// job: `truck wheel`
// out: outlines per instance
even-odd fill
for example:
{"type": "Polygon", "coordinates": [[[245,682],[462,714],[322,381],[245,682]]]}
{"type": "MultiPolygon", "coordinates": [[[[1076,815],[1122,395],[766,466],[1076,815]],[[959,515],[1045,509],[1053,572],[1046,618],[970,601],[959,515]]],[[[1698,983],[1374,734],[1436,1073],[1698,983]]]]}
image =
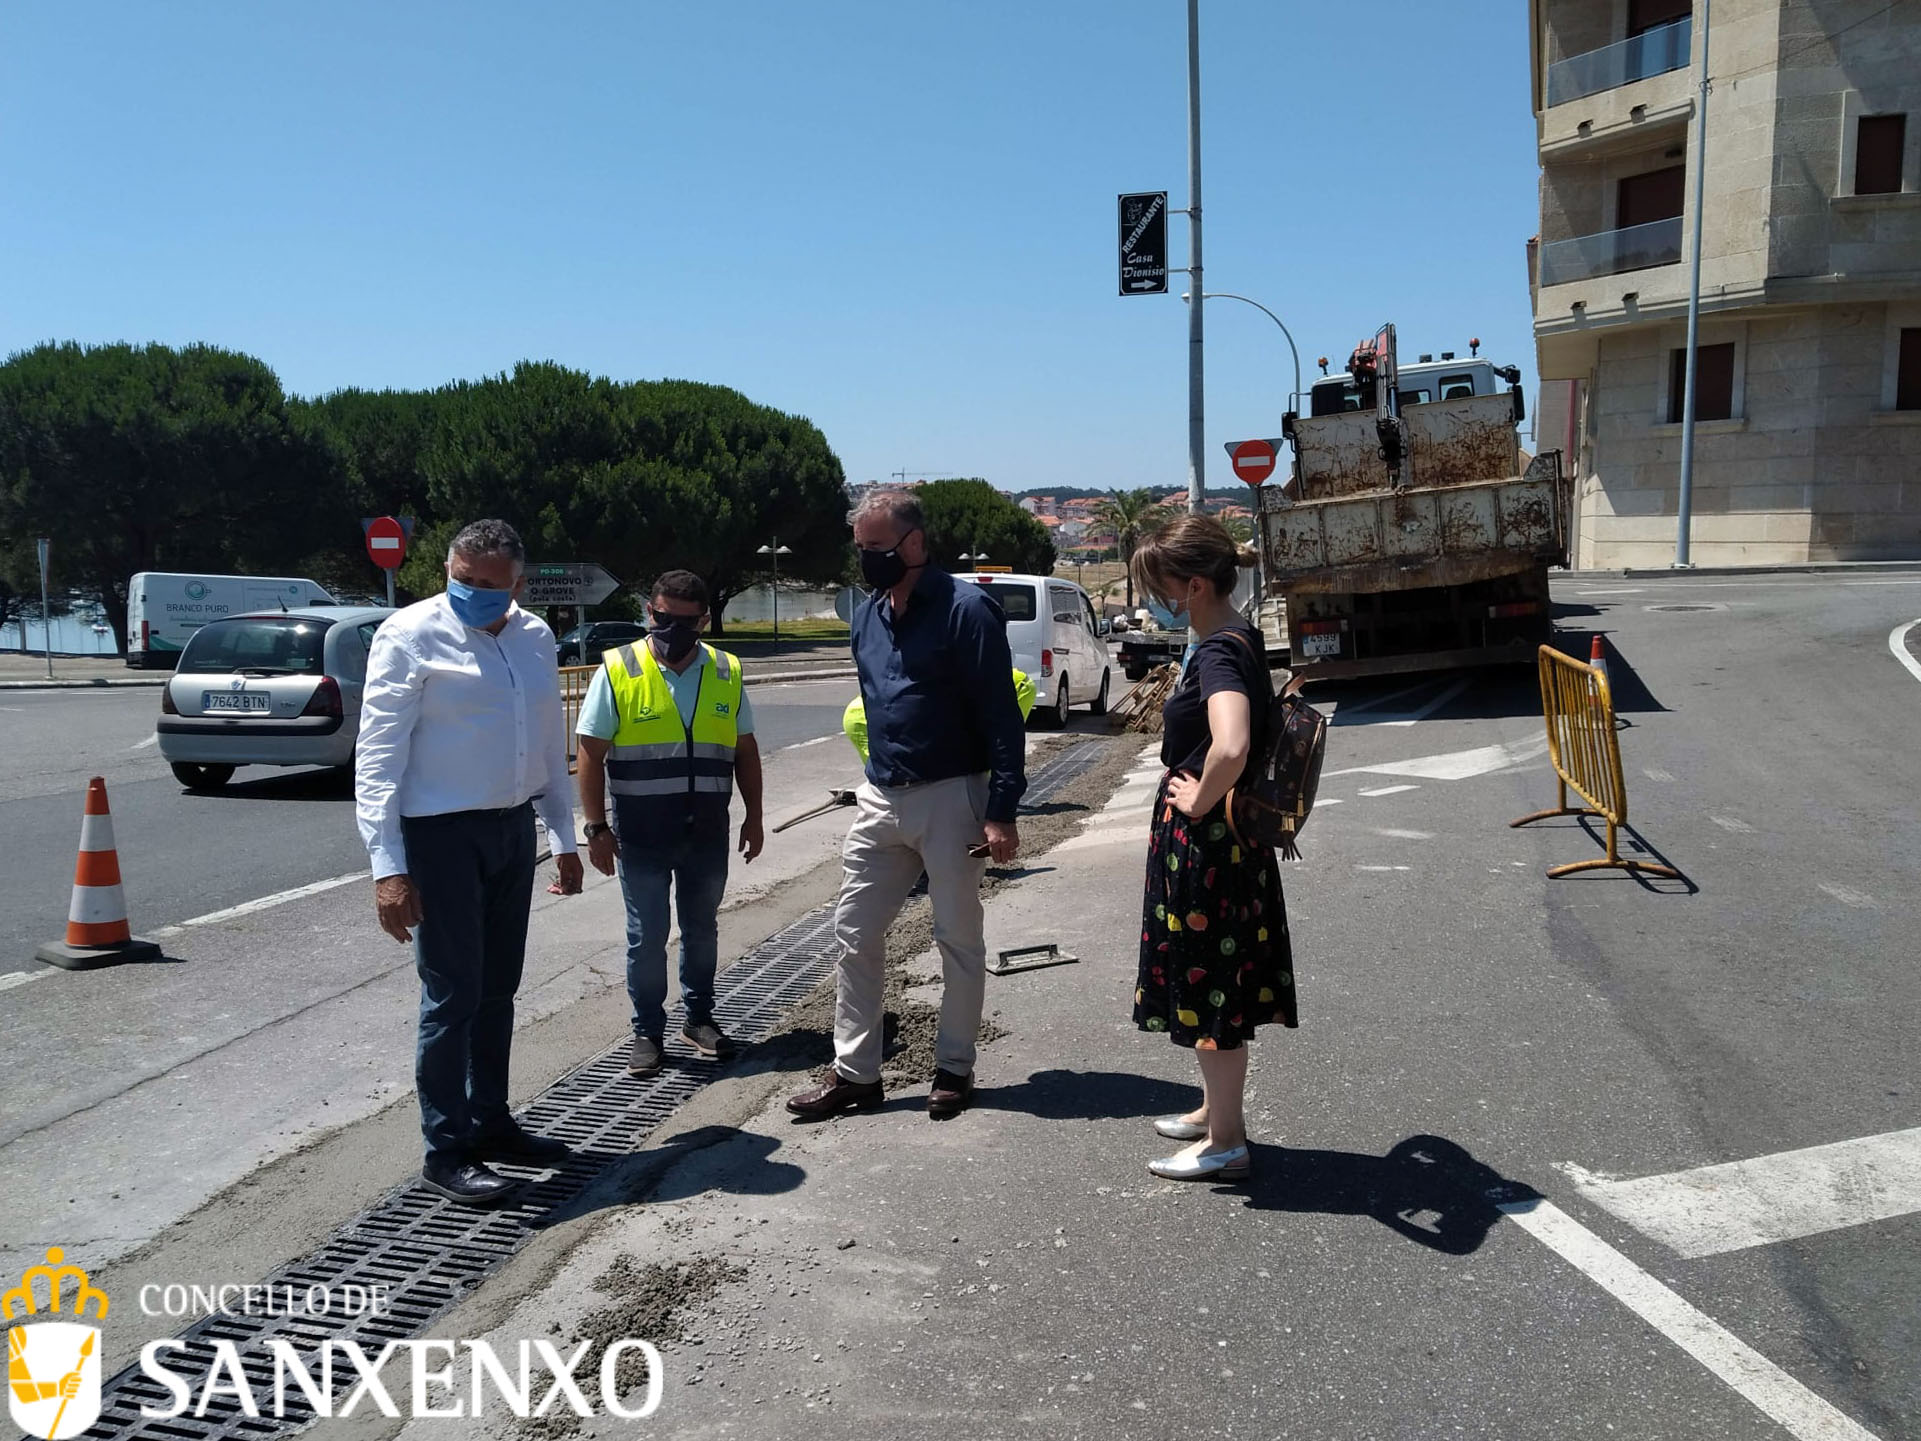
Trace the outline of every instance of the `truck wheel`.
{"type": "Polygon", "coordinates": [[[1131,682],[1140,680],[1145,676],[1147,668],[1144,664],[1139,664],[1130,658],[1124,658],[1123,665],[1124,676],[1131,682]]]}
{"type": "Polygon", "coordinates": [[[217,790],[225,786],[234,774],[236,767],[232,765],[216,764],[171,763],[171,770],[176,779],[182,786],[191,791],[206,791],[217,790]]]}
{"type": "Polygon", "coordinates": [[[1048,725],[1052,729],[1064,729],[1069,722],[1070,696],[1067,678],[1063,676],[1060,681],[1055,702],[1049,713],[1048,725]]]}
{"type": "Polygon", "coordinates": [[[1102,716],[1108,713],[1109,693],[1111,678],[1111,670],[1104,668],[1101,682],[1098,693],[1090,708],[1092,715],[1102,716]]]}

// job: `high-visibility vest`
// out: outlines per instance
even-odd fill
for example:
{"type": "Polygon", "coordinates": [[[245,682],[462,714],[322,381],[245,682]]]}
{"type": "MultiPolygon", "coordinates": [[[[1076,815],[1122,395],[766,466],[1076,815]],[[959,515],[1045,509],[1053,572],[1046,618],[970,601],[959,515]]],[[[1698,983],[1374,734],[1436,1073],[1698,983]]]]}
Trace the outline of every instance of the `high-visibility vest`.
{"type": "Polygon", "coordinates": [[[641,642],[607,651],[603,656],[619,722],[607,762],[608,790],[615,799],[615,824],[621,831],[660,827],[675,835],[684,827],[727,833],[744,680],[737,657],[701,643],[705,659],[691,725],[684,725],[670,684],[648,644],[641,642]]]}
{"type": "MultiPolygon", "coordinates": [[[[863,697],[857,693],[843,712],[843,731],[865,766],[868,758],[868,739],[863,697]]],[[[1034,684],[1024,671],[1016,667],[1012,673],[1022,720],[1027,721],[1035,703],[1037,694],[1034,684]]]]}

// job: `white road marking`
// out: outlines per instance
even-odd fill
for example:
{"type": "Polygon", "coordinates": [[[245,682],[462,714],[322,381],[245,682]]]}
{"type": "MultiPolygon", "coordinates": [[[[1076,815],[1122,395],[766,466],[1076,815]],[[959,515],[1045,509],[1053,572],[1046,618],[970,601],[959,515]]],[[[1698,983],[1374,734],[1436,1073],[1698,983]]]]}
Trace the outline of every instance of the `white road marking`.
{"type": "Polygon", "coordinates": [[[832,735],[824,735],[804,741],[790,744],[781,748],[782,752],[806,748],[824,743],[832,739],[832,735]]]}
{"type": "Polygon", "coordinates": [[[127,749],[132,750],[138,750],[147,748],[157,744],[157,732],[127,749]]]}
{"type": "Polygon", "coordinates": [[[1408,872],[1412,868],[1406,865],[1357,865],[1356,869],[1363,872],[1379,873],[1408,872]]]}
{"type": "Polygon", "coordinates": [[[1325,773],[1323,777],[1365,773],[1423,779],[1455,781],[1477,777],[1537,759],[1546,754],[1548,743],[1544,734],[1538,738],[1416,758],[1404,761],[1357,766],[1325,773]]]}
{"type": "Polygon", "coordinates": [[[1577,596],[1586,597],[1636,594],[1644,593],[1644,587],[1631,587],[1625,588],[1578,590],[1573,593],[1577,596]]]}
{"type": "Polygon", "coordinates": [[[1896,579],[1841,582],[1845,587],[1852,587],[1900,586],[1921,584],[1921,579],[1896,579]]]}
{"type": "Polygon", "coordinates": [[[259,912],[355,882],[367,880],[371,872],[363,870],[273,894],[159,929],[151,933],[155,938],[176,935],[189,928],[218,923],[259,912]]]}
{"type": "Polygon", "coordinates": [[[1316,800],[1316,808],[1339,805],[1345,802],[1341,799],[1335,798],[1325,798],[1316,800]]]}
{"type": "Polygon", "coordinates": [[[1673,1173],[1625,1180],[1590,1177],[1568,1167],[1584,1197],[1687,1258],[1698,1258],[1827,1232],[1921,1211],[1921,1131],[1921,1127],[1673,1173]]]}
{"type": "Polygon", "coordinates": [[[1416,830],[1387,828],[1374,828],[1374,833],[1387,838],[1404,839],[1420,841],[1430,840],[1434,838],[1433,834],[1416,830]]]}
{"type": "Polygon", "coordinates": [[[0,991],[8,990],[56,973],[57,968],[48,966],[29,971],[15,972],[0,976],[0,991]]]}
{"type": "Polygon", "coordinates": [[[1707,817],[1714,823],[1731,832],[1739,834],[1752,834],[1756,831],[1753,826],[1737,818],[1714,815],[1707,817]]]}
{"type": "MultiPolygon", "coordinates": [[[[1410,711],[1394,712],[1378,717],[1372,717],[1361,724],[1389,727],[1412,727],[1467,689],[1470,681],[1462,679],[1444,687],[1417,709],[1410,711]]],[[[1422,690],[1425,686],[1414,686],[1360,705],[1336,709],[1340,724],[1349,724],[1347,717],[1369,711],[1387,702],[1422,690]]]]}
{"type": "Polygon", "coordinates": [[[1358,790],[1360,796],[1372,798],[1385,796],[1413,790],[1420,787],[1410,784],[1400,784],[1358,790]]]}
{"type": "Polygon", "coordinates": [[[1800,1441],[1877,1441],[1873,1434],[1823,1399],[1545,1199],[1500,1203],[1504,1215],[1582,1272],[1800,1441]]]}
{"type": "Polygon", "coordinates": [[[1648,779],[1658,782],[1671,783],[1676,779],[1673,774],[1663,769],[1657,768],[1644,768],[1643,773],[1648,779]]]}
{"type": "Polygon", "coordinates": [[[1895,627],[1889,637],[1889,646],[1896,659],[1902,664],[1917,681],[1921,681],[1921,663],[1908,650],[1906,644],[1907,634],[1921,624],[1921,618],[1895,627]]]}
{"type": "Polygon", "coordinates": [[[1872,896],[1849,887],[1837,884],[1823,882],[1818,884],[1818,888],[1833,899],[1851,907],[1866,909],[1875,908],[1877,903],[1872,896]]]}

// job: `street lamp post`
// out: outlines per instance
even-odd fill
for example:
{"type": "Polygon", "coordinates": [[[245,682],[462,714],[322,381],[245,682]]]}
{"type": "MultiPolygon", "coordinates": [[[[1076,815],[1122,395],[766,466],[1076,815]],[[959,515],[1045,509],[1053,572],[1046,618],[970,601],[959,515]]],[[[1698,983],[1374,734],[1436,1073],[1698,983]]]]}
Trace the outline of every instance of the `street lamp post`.
{"type": "Polygon", "coordinates": [[[792,554],[791,548],[780,544],[776,535],[772,540],[772,544],[759,547],[756,554],[771,556],[773,579],[770,594],[772,606],[773,644],[777,650],[779,640],[778,615],[778,588],[779,578],[778,565],[780,556],[792,554]]]}
{"type": "MultiPolygon", "coordinates": [[[[1243,295],[1225,292],[1204,292],[1203,300],[1222,298],[1234,299],[1250,305],[1259,310],[1277,325],[1287,342],[1293,360],[1294,388],[1289,401],[1289,410],[1298,410],[1301,387],[1300,368],[1298,350],[1287,328],[1277,315],[1261,303],[1243,295]]],[[[1191,302],[1191,294],[1183,293],[1183,302],[1191,302]]]]}

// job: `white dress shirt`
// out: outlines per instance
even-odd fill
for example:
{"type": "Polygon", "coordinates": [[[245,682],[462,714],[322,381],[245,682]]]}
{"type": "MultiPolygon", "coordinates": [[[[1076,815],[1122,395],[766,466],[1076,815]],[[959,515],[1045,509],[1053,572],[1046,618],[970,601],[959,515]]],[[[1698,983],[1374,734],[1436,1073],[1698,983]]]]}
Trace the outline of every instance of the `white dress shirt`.
{"type": "Polygon", "coordinates": [[[577,851],[564,719],[553,634],[543,621],[514,606],[498,636],[468,626],[456,616],[444,594],[403,608],[382,623],[370,648],[356,756],[356,817],[376,878],[408,873],[401,819],[471,810],[508,809],[532,799],[558,854],[577,851]]]}

